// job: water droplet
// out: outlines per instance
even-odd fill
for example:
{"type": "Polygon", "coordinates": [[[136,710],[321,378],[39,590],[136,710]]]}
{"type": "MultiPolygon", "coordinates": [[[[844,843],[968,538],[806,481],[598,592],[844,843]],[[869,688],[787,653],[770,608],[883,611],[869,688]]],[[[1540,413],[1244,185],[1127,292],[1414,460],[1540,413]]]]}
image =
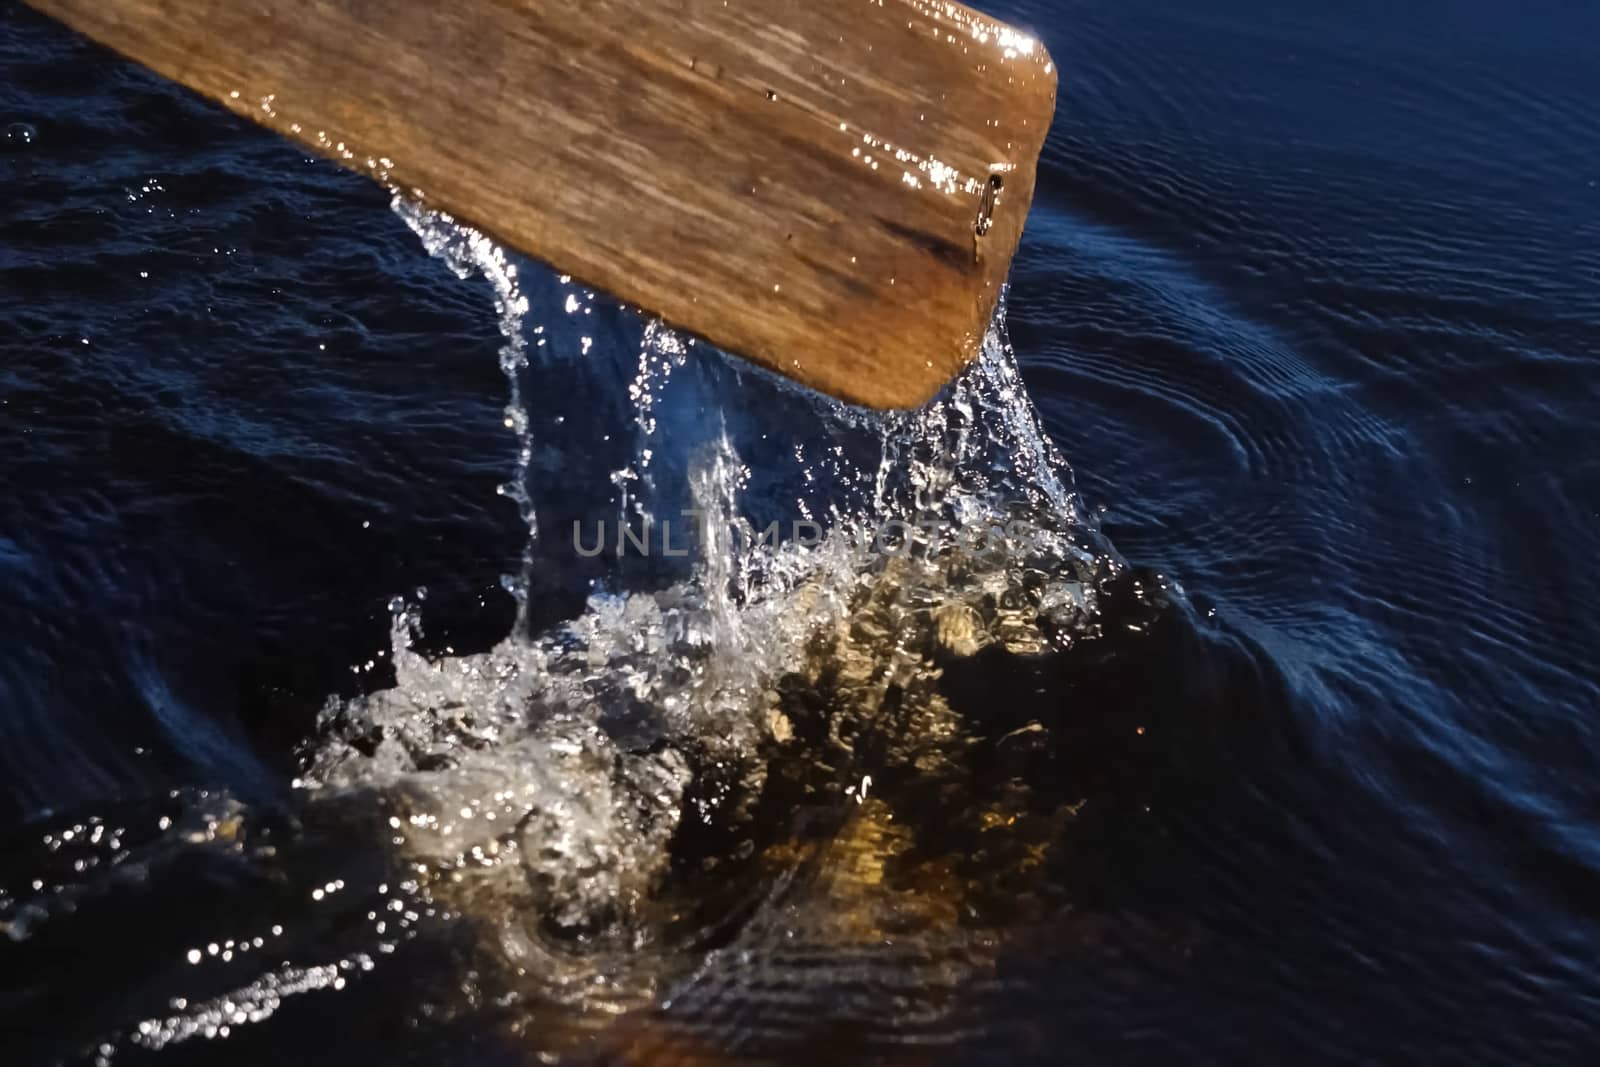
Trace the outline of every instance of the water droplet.
{"type": "Polygon", "coordinates": [[[4,143],[7,150],[18,151],[31,147],[37,139],[38,133],[37,128],[26,122],[15,122],[6,126],[4,143]]]}

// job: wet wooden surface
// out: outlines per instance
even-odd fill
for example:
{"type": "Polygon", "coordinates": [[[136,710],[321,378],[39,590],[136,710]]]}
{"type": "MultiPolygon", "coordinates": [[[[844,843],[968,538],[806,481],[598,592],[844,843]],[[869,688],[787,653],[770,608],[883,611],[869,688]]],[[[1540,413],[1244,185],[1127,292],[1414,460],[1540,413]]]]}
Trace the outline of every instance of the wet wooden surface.
{"type": "Polygon", "coordinates": [[[507,243],[756,363],[853,403],[892,408],[924,403],[976,353],[1020,237],[1055,99],[1055,70],[1040,44],[960,5],[928,0],[459,0],[446,4],[380,0],[27,0],[106,45],[325,155],[410,193],[507,243]]]}

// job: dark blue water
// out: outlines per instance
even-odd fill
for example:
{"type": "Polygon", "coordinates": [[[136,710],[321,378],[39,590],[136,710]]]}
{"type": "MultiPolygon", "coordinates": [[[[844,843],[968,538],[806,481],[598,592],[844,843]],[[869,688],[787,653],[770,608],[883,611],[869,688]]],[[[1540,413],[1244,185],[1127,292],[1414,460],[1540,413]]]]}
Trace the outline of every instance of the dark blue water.
{"type": "MultiPolygon", "coordinates": [[[[1181,584],[1170,606],[1110,598],[1136,617],[1125,635],[1032,670],[1003,664],[970,684],[1050,715],[1057,748],[1026,770],[1036,791],[1089,802],[1081,829],[1043,852],[1050,904],[1014,899],[1018,931],[924,1051],[959,1062],[1593,1062],[1600,1045],[1600,578],[1600,8],[1557,0],[1360,4],[1024,0],[992,7],[1042,36],[1061,70],[1060,104],[1011,292],[1009,332],[1034,402],[1108,539],[1135,568],[1181,584]]],[[[15,926],[46,830],[98,817],[153,821],[176,790],[222,790],[261,810],[294,810],[290,786],[325,701],[387,684],[360,667],[388,646],[388,598],[425,585],[429,645],[483,650],[507,634],[515,613],[500,576],[516,570],[525,531],[496,489],[512,466],[495,318],[482,283],[459,282],[426,256],[383,194],[9,4],[0,15],[0,453],[0,838],[8,939],[0,939],[0,1021],[26,1062],[78,1061],[174,990],[166,974],[186,936],[272,900],[287,879],[201,860],[142,866],[33,938],[15,926]]],[[[170,1058],[200,1062],[518,1062],[517,1046],[483,1041],[473,1015],[427,1012],[461,958],[434,945],[365,992],[315,994],[255,1035],[172,1046],[170,1058]]],[[[526,385],[536,411],[574,415],[531,459],[551,532],[612,492],[630,418],[625,314],[598,309],[594,359],[535,363],[526,385]]],[[[816,1055],[899,1063],[906,1050],[861,1035],[896,1023],[851,1013],[859,988],[842,978],[810,1044],[740,1043],[772,1003],[727,1011],[703,1043],[618,1063],[816,1055]]],[[[687,413],[803,443],[815,431],[802,404],[709,355],[684,369],[687,413]]],[[[531,628],[576,616],[597,577],[548,535],[534,573],[531,628]]],[[[537,305],[569,290],[530,272],[537,305]]],[[[326,862],[313,839],[289,866],[326,862]]]]}

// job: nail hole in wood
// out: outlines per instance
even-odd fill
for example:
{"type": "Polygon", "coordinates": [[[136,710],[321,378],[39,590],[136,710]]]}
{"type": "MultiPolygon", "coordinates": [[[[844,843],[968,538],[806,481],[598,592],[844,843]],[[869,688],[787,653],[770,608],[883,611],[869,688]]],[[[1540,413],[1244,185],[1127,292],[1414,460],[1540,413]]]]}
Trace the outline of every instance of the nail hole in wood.
{"type": "Polygon", "coordinates": [[[1002,176],[993,173],[989,178],[983,192],[975,225],[975,232],[978,237],[986,236],[992,225],[993,217],[1003,185],[1002,176]]]}

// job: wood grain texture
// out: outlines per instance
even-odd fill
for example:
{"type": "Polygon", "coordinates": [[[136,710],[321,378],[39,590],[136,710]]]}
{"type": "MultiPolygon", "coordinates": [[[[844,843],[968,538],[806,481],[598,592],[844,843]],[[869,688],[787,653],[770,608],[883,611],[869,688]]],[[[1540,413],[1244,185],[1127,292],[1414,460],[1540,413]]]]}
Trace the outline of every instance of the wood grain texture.
{"type": "Polygon", "coordinates": [[[1038,43],[958,4],[934,0],[30,0],[29,4],[128,56],[329,157],[394,185],[511,245],[752,361],[847,401],[885,409],[925,403],[976,353],[1021,234],[1055,97],[1055,69],[1038,43]]]}

